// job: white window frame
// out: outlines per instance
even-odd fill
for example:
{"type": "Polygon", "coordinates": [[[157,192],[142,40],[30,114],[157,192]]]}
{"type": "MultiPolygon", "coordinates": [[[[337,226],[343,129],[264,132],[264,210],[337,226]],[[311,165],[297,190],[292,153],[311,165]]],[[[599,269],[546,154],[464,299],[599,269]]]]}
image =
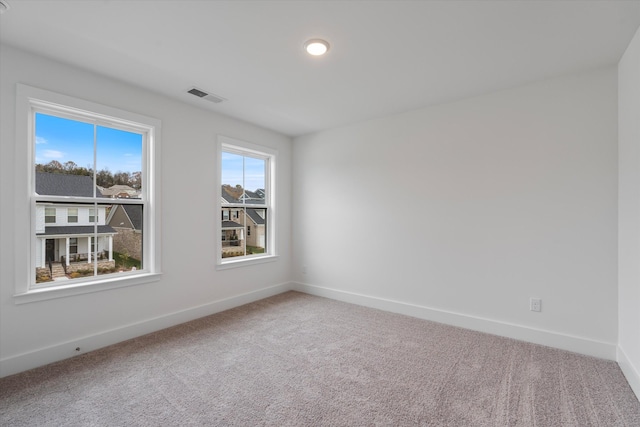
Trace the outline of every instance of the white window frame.
{"type": "Polygon", "coordinates": [[[276,193],[277,189],[276,178],[276,168],[278,153],[275,149],[251,143],[219,134],[217,139],[216,162],[217,167],[216,182],[216,230],[217,235],[216,242],[216,269],[219,270],[275,261],[278,257],[277,250],[278,246],[276,193]],[[250,205],[246,207],[265,208],[268,210],[266,223],[267,235],[265,253],[226,258],[222,259],[222,208],[226,206],[222,204],[222,151],[243,155],[267,159],[267,165],[265,173],[265,187],[266,192],[265,205],[250,205]]]}
{"type": "MultiPolygon", "coordinates": [[[[16,92],[16,118],[15,183],[27,183],[15,192],[15,212],[14,245],[16,252],[30,255],[15,257],[15,284],[14,303],[20,304],[113,289],[157,281],[161,275],[161,237],[160,233],[161,211],[160,188],[161,120],[65,95],[17,83],[16,92]],[[35,230],[36,195],[35,190],[35,151],[34,118],[36,112],[93,122],[100,125],[139,132],[146,134],[146,141],[143,145],[143,179],[146,184],[146,193],[144,201],[144,220],[143,247],[145,251],[143,257],[144,268],[135,272],[95,276],[85,279],[76,279],[43,286],[35,284],[36,257],[35,230]]],[[[47,200],[56,203],[63,203],[78,199],[64,196],[46,196],[47,200]]]]}

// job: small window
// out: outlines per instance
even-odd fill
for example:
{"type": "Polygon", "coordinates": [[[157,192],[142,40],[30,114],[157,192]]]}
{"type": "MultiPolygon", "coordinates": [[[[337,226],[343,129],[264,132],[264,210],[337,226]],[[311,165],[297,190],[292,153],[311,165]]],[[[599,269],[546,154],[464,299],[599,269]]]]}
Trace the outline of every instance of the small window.
{"type": "Polygon", "coordinates": [[[271,213],[273,209],[271,194],[273,190],[273,172],[275,168],[276,154],[274,150],[220,136],[219,152],[220,164],[220,183],[222,216],[220,226],[221,246],[219,250],[219,264],[272,256],[275,252],[273,233],[274,222],[271,213]]]}
{"type": "Polygon", "coordinates": [[[56,209],[51,207],[46,207],[45,210],[45,223],[51,224],[56,223],[56,209]]]}
{"type": "Polygon", "coordinates": [[[89,208],[89,220],[88,218],[89,223],[95,223],[96,221],[96,209],[94,208],[89,208]]]}
{"type": "Polygon", "coordinates": [[[69,253],[72,254],[77,254],[78,252],[78,239],[76,238],[69,238],[69,253]]]}
{"type": "Polygon", "coordinates": [[[67,222],[70,223],[77,223],[78,221],[78,209],[76,208],[68,208],[67,211],[67,222]]]}

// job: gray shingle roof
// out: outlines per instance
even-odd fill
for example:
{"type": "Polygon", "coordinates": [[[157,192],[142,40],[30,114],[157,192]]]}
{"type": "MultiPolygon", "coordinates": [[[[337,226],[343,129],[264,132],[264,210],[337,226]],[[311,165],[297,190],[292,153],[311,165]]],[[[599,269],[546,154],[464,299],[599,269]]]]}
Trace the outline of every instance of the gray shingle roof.
{"type": "MultiPolygon", "coordinates": [[[[93,197],[93,190],[94,186],[92,177],[81,175],[72,175],[57,173],[36,172],[36,194],[41,195],[68,196],[87,197],[93,197]]],[[[96,186],[96,197],[103,197],[101,193],[96,186]]]]}
{"type": "MultiPolygon", "coordinates": [[[[244,197],[245,203],[250,204],[257,204],[261,205],[266,203],[264,198],[265,194],[263,189],[259,189],[254,192],[248,190],[244,190],[244,197]]],[[[242,200],[234,198],[232,195],[227,192],[225,187],[223,184],[221,194],[222,198],[224,199],[226,203],[235,204],[239,204],[243,203],[242,200]]]]}
{"type": "Polygon", "coordinates": [[[121,205],[124,210],[129,218],[135,230],[142,230],[143,222],[143,210],[141,205],[121,205]]]}
{"type": "MultiPolygon", "coordinates": [[[[47,226],[44,233],[37,233],[37,235],[92,235],[94,232],[94,226],[90,225],[86,226],[47,226]]],[[[106,225],[98,225],[97,228],[98,234],[115,234],[117,231],[110,226],[106,225]]]]}
{"type": "Polygon", "coordinates": [[[233,221],[222,221],[222,227],[223,229],[232,228],[242,228],[244,227],[240,224],[233,221]]]}
{"type": "Polygon", "coordinates": [[[246,211],[248,216],[252,219],[251,220],[258,225],[262,225],[265,224],[265,219],[263,218],[258,214],[256,209],[247,209],[246,211]]]}
{"type": "Polygon", "coordinates": [[[239,201],[228,193],[226,190],[224,184],[222,187],[221,195],[223,199],[224,199],[226,203],[238,203],[239,201]]]}

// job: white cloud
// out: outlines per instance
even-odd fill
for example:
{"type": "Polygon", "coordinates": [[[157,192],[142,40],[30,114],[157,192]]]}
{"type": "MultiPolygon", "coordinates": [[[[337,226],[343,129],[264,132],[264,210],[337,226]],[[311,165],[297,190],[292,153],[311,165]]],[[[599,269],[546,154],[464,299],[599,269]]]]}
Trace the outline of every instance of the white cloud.
{"type": "Polygon", "coordinates": [[[45,158],[54,159],[64,158],[64,153],[61,152],[56,150],[46,150],[42,153],[45,158]]]}
{"type": "Polygon", "coordinates": [[[48,141],[43,137],[36,137],[36,144],[46,144],[48,141]]]}

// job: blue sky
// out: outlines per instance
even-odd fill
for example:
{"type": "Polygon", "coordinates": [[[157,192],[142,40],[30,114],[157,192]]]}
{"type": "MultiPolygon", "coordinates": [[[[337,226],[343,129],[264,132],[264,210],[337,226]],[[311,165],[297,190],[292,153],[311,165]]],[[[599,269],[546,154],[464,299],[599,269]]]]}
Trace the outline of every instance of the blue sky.
{"type": "MultiPolygon", "coordinates": [[[[36,118],[36,134],[35,162],[45,164],[55,160],[63,164],[68,161],[72,161],[80,167],[93,168],[94,136],[94,125],[68,119],[37,113],[36,118]]],[[[97,126],[97,170],[108,169],[111,173],[122,172],[137,172],[142,170],[142,135],[135,133],[105,127],[97,126]]]]}
{"type": "Polygon", "coordinates": [[[244,188],[250,191],[254,191],[260,188],[265,190],[265,160],[248,157],[226,152],[222,152],[222,184],[227,184],[233,187],[240,184],[244,188]]]}

